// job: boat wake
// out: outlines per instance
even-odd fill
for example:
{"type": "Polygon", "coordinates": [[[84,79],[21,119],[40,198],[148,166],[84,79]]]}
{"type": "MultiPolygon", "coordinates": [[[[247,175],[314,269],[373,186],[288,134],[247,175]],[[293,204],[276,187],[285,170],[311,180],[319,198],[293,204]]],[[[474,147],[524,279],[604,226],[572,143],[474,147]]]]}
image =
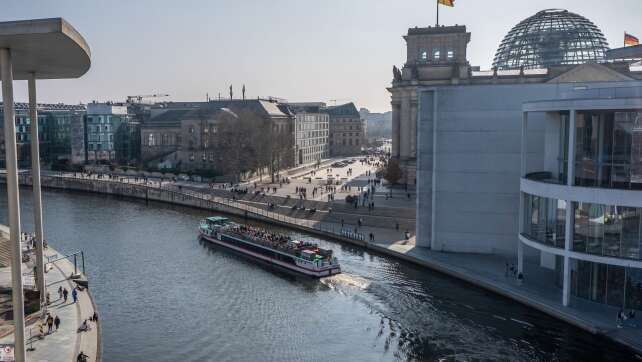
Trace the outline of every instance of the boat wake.
{"type": "Polygon", "coordinates": [[[320,279],[321,283],[332,289],[338,289],[343,287],[347,287],[356,288],[362,290],[366,289],[371,283],[366,279],[355,275],[352,275],[344,272],[333,276],[325,277],[320,279]]]}

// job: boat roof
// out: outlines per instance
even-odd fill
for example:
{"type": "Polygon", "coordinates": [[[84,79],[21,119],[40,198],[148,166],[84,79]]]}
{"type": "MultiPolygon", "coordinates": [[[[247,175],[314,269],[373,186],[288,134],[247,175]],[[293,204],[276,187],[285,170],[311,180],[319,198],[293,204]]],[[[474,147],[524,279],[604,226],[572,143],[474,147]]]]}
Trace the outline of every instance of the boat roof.
{"type": "Polygon", "coordinates": [[[205,220],[216,223],[217,222],[224,222],[229,220],[228,218],[219,216],[212,216],[214,217],[209,217],[205,220]]]}

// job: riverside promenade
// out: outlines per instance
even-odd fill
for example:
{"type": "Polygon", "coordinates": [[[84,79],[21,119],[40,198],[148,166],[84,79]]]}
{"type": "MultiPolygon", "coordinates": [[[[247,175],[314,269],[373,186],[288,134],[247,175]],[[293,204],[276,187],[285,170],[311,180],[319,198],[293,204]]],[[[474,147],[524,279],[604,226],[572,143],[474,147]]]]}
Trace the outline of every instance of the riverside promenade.
{"type": "MultiPolygon", "coordinates": [[[[378,209],[378,215],[371,215],[366,208],[352,209],[335,203],[333,209],[329,210],[328,204],[317,201],[305,201],[305,205],[327,206],[316,213],[292,209],[289,203],[302,203],[298,200],[260,195],[246,195],[243,199],[224,190],[194,189],[186,187],[179,188],[161,183],[135,183],[119,178],[84,178],[71,175],[43,176],[42,186],[49,188],[90,192],[170,203],[230,214],[283,226],[361,246],[371,251],[423,266],[468,282],[546,313],[595,334],[600,334],[630,347],[640,354],[636,357],[642,360],[642,324],[636,321],[637,325],[629,324],[622,328],[616,326],[617,309],[576,298],[572,298],[570,307],[564,307],[561,302],[561,291],[554,286],[531,283],[529,261],[525,265],[525,282],[520,284],[514,277],[506,275],[505,266],[507,262],[515,264],[517,259],[492,255],[449,253],[434,251],[416,246],[413,235],[407,241],[401,227],[398,231],[391,221],[402,219],[406,226],[414,226],[414,219],[402,213],[403,209],[378,209]],[[341,224],[337,219],[352,212],[352,220],[359,218],[364,220],[362,226],[341,224]],[[376,236],[374,242],[368,237],[371,232],[376,236]],[[283,203],[271,207],[276,202],[283,203]]],[[[29,184],[29,175],[22,175],[20,181],[24,184],[29,184]]]]}
{"type": "MultiPolygon", "coordinates": [[[[26,316],[26,320],[27,360],[32,361],[67,362],[74,362],[80,351],[88,356],[88,361],[101,361],[100,322],[89,322],[91,330],[84,332],[78,332],[78,328],[84,320],[92,316],[96,308],[89,290],[78,291],[78,303],[73,303],[71,292],[76,285],[70,277],[74,272],[74,265],[56,250],[49,247],[44,250],[46,265],[47,290],[50,296],[50,303],[46,309],[54,318],[58,316],[61,321],[59,328],[48,334],[41,311],[36,311],[26,316]],[[58,296],[58,287],[66,288],[69,292],[67,302],[58,296]],[[40,332],[41,320],[43,325],[44,337],[40,332]]],[[[0,224],[0,265],[0,287],[10,287],[11,279],[8,256],[6,252],[8,245],[8,228],[0,224]]],[[[14,344],[13,323],[5,321],[0,328],[0,344],[14,344]]],[[[33,289],[33,271],[27,263],[23,263],[22,267],[25,283],[25,290],[33,289]]],[[[23,248],[26,253],[26,244],[23,248]]],[[[36,307],[38,302],[36,297],[36,307]]]]}

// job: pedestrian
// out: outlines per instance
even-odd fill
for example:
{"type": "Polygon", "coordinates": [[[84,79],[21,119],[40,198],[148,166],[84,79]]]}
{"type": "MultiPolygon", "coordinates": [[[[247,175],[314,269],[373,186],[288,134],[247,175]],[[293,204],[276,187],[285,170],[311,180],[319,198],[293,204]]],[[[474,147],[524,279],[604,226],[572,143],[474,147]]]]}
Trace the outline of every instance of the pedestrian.
{"type": "Polygon", "coordinates": [[[48,318],[47,316],[46,322],[48,329],[47,335],[48,333],[49,335],[52,331],[53,326],[54,322],[54,320],[52,316],[48,313],[48,318]]]}
{"type": "Polygon", "coordinates": [[[62,299],[63,295],[63,290],[62,286],[59,286],[58,291],[59,298],[57,299],[62,299]]]}
{"type": "Polygon", "coordinates": [[[37,324],[39,331],[39,335],[41,339],[44,338],[45,335],[44,330],[44,324],[42,320],[40,319],[38,319],[38,323],[37,324]]]}
{"type": "Polygon", "coordinates": [[[58,330],[61,322],[60,318],[57,315],[54,320],[54,323],[56,331],[58,330]]]}
{"type": "Polygon", "coordinates": [[[622,328],[623,315],[624,313],[622,309],[620,309],[617,315],[617,328],[622,328]]]}
{"type": "Polygon", "coordinates": [[[72,291],[73,304],[74,303],[78,302],[77,301],[78,296],[77,294],[77,290],[75,287],[72,291]]]}
{"type": "Polygon", "coordinates": [[[63,302],[65,303],[67,302],[68,294],[68,290],[65,288],[63,288],[63,293],[62,291],[64,300],[63,302]]]}

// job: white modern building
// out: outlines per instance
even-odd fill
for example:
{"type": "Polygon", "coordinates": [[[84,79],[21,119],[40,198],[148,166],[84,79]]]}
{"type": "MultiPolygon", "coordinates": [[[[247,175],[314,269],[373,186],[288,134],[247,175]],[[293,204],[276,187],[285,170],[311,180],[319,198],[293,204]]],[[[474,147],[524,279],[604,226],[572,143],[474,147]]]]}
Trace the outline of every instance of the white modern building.
{"type": "MultiPolygon", "coordinates": [[[[393,123],[393,156],[416,146],[417,210],[417,246],[448,252],[492,254],[510,260],[517,257],[519,271],[528,276],[527,281],[559,286],[561,302],[568,306],[571,296],[618,307],[642,310],[642,215],[642,68],[629,62],[575,58],[568,54],[589,52],[595,44],[603,44],[598,33],[595,42],[581,40],[573,49],[562,48],[555,52],[512,52],[502,45],[495,60],[504,67],[517,64],[518,69],[495,69],[484,72],[457,57],[469,40],[464,27],[440,27],[439,31],[415,29],[408,34],[421,34],[421,42],[427,46],[445,39],[454,53],[451,59],[432,61],[430,53],[424,58],[424,47],[409,49],[409,55],[419,52],[408,60],[401,75],[395,71],[393,102],[414,103],[403,95],[413,87],[416,94],[416,138],[405,144],[404,133],[394,130],[400,123],[393,123]],[[550,54],[561,55],[559,64],[538,65],[532,62],[550,54]],[[527,54],[523,61],[509,57],[527,54]]],[[[566,21],[587,27],[586,22],[575,21],[580,15],[557,10],[537,13],[528,23],[557,24],[566,21]]],[[[594,51],[596,57],[605,53],[594,51]]]]}

